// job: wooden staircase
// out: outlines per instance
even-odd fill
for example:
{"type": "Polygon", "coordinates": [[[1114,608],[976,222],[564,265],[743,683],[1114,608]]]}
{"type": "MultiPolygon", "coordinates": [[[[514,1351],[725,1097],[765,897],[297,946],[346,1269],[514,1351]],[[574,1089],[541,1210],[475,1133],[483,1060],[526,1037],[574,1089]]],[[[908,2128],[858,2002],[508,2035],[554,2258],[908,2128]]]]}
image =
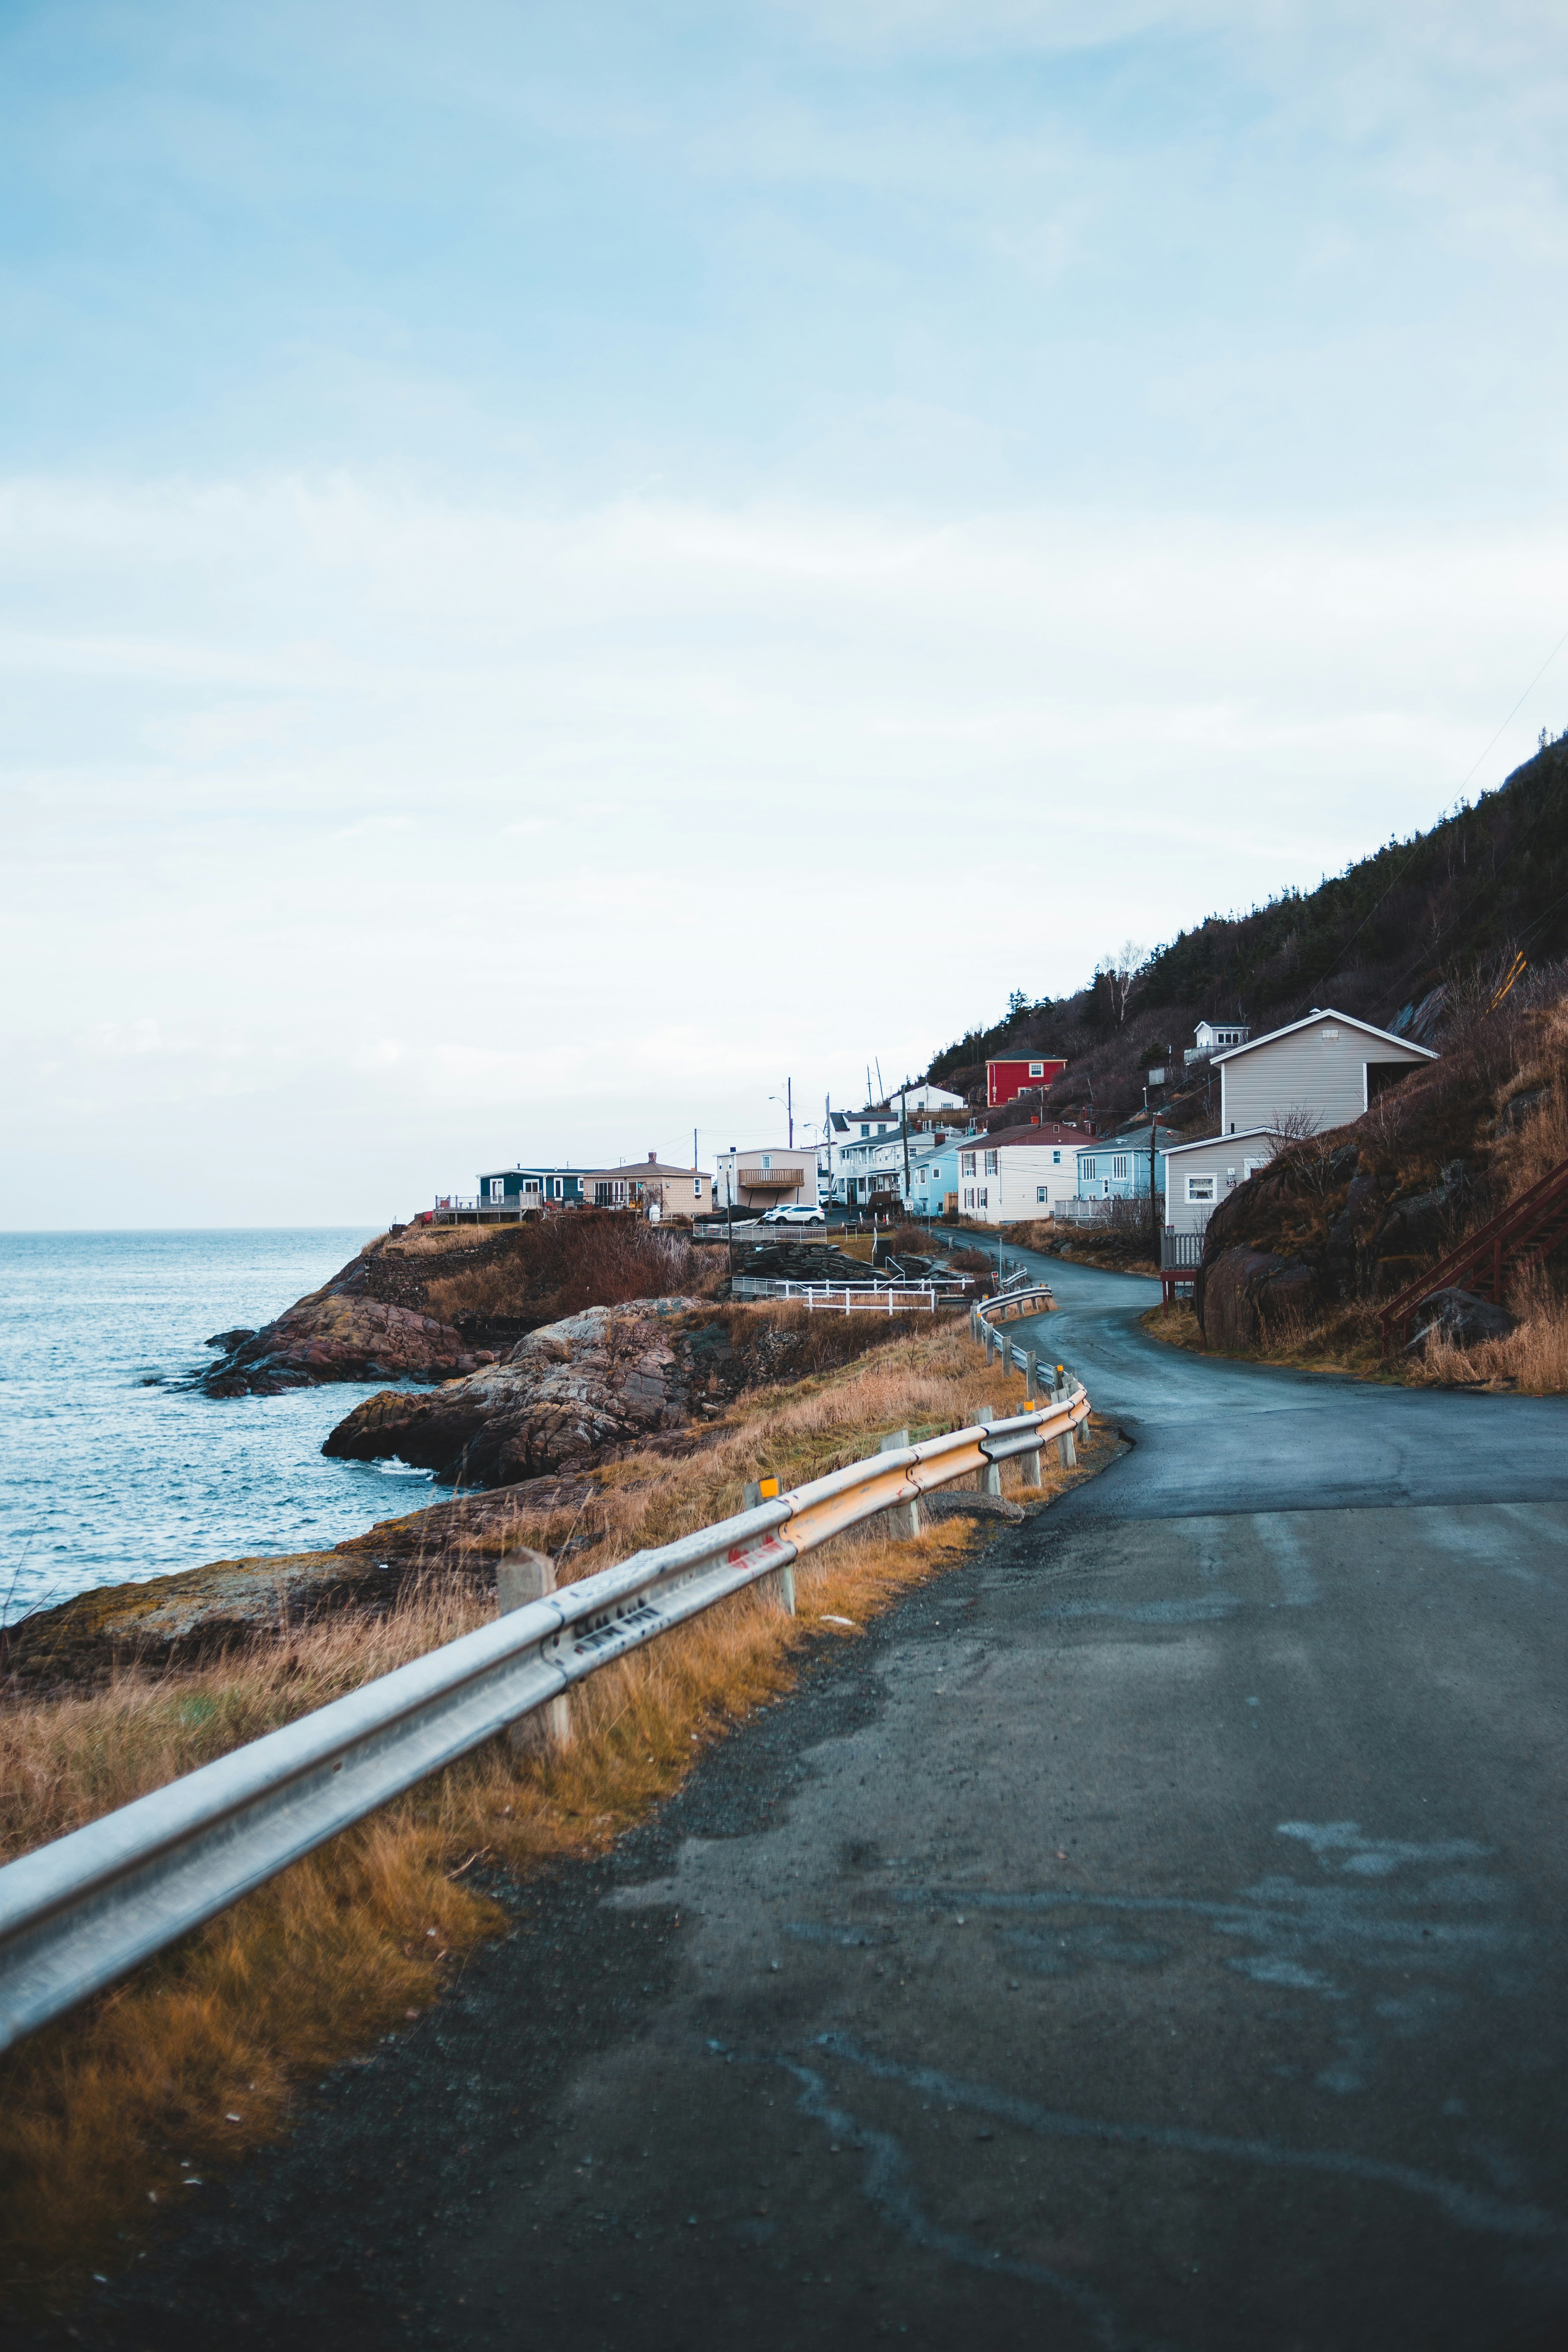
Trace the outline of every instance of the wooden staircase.
{"type": "Polygon", "coordinates": [[[1540,1261],[1568,1234],[1568,1162],[1566,1159],[1517,1200],[1438,1260],[1437,1264],[1398,1293],[1379,1310],[1385,1354],[1403,1339],[1418,1307],[1436,1291],[1458,1285],[1469,1276],[1469,1286],[1502,1306],[1506,1276],[1540,1261]]]}

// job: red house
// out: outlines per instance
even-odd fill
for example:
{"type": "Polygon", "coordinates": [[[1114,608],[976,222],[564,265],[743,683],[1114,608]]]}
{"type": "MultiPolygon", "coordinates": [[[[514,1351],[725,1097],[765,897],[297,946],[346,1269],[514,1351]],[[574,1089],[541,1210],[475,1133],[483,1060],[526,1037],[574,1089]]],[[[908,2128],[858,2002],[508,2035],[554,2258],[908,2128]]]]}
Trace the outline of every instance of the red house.
{"type": "Polygon", "coordinates": [[[987,1108],[994,1108],[1009,1103],[1024,1089],[1047,1087],[1067,1067],[1065,1059],[1024,1058],[986,1060],[987,1108]]]}

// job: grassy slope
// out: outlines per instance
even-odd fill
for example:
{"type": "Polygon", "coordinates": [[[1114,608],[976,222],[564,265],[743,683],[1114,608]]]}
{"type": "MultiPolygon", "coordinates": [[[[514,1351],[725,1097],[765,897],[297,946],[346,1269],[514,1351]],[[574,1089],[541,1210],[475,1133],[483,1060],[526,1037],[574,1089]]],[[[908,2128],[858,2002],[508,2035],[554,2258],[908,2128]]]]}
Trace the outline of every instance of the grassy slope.
{"type": "MultiPolygon", "coordinates": [[[[973,1538],[951,1522],[901,1543],[871,1528],[837,1539],[801,1566],[796,1619],[748,1593],[601,1674],[574,1695],[575,1744],[555,1759],[522,1760],[499,1741],[430,1781],[285,1874],[129,1981],[0,2060],[0,2289],[10,2301],[58,2308],[85,2269],[127,2260],[179,2191],[181,2158],[207,2173],[286,2127],[296,2084],[437,2000],[447,1962],[502,1924],[500,1911],[463,1875],[478,1858],[521,1874],[549,1856],[599,1848],[679,1783],[699,1749],[788,1684],[803,1644],[842,1635],[822,1619],[864,1619],[960,1557],[973,1538]]],[[[14,1705],[0,1720],[0,1853],[14,1855],[315,1707],[473,1624],[485,1604],[451,1588],[417,1590],[378,1622],[346,1617],[249,1646],[198,1671],[123,1675],[107,1691],[14,1705]]],[[[772,1470],[787,1486],[862,1456],[892,1426],[921,1435],[967,1422],[979,1403],[1017,1402],[1017,1381],[983,1366],[963,1324],[944,1324],[845,1368],[741,1402],[725,1419],[718,1444],[686,1460],[633,1456],[597,1473],[596,1534],[571,1560],[577,1576],[741,1508],[744,1479],[772,1470]]],[[[555,1549],[568,1527],[544,1519],[508,1535],[555,1549]]],[[[1097,1434],[1081,1450],[1082,1475],[1107,1458],[1109,1441],[1097,1434]]],[[[1047,1459],[1046,1496],[1065,1479],[1047,1459]]]]}

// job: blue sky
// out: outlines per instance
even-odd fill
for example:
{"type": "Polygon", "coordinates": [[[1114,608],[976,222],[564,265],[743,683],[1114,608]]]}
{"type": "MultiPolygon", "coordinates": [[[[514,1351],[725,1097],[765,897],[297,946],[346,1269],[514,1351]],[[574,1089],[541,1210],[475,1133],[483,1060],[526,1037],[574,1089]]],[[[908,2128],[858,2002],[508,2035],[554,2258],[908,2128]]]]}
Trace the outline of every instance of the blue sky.
{"type": "MultiPolygon", "coordinates": [[[[16,5],[0,16],[0,732],[9,1001],[0,1221],[11,1224],[373,1221],[515,1157],[595,1159],[766,1139],[785,1072],[808,1108],[850,1097],[869,1055],[900,1074],[1006,998],[1076,986],[1100,950],[1308,880],[1446,807],[1568,622],[1564,541],[1564,20],[1550,7],[1120,5],[624,6],[16,5]]],[[[1474,774],[1491,784],[1568,711],[1567,655],[1474,774]]]]}

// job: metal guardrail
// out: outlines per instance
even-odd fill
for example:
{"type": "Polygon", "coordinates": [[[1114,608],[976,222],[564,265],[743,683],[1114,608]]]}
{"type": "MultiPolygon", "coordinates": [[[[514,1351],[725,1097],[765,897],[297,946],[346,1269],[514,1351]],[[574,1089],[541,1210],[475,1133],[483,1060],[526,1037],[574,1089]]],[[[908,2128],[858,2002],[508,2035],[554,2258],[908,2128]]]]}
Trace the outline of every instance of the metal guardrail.
{"type": "Polygon", "coordinates": [[[658,1549],[646,1551],[508,1614],[0,1869],[0,2049],[11,2045],[213,1916],[305,1854],[609,1663],[795,1560],[844,1529],[963,1476],[1059,1440],[1065,1454],[1090,1407],[1081,1387],[1011,1419],[966,1429],[871,1457],[658,1549]]]}

